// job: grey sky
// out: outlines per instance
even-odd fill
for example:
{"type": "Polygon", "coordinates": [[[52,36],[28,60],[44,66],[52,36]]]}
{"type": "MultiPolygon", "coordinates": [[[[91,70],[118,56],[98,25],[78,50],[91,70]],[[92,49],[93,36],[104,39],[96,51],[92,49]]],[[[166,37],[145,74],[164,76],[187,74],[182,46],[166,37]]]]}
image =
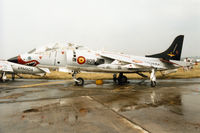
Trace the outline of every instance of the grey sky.
{"type": "Polygon", "coordinates": [[[183,51],[182,56],[200,56],[200,0],[0,0],[0,58],[9,58],[30,50],[35,47],[39,47],[50,43],[63,41],[81,44],[93,49],[101,49],[112,50],[137,55],[153,54],[165,50],[171,43],[176,36],[181,34],[185,35],[183,51]]]}

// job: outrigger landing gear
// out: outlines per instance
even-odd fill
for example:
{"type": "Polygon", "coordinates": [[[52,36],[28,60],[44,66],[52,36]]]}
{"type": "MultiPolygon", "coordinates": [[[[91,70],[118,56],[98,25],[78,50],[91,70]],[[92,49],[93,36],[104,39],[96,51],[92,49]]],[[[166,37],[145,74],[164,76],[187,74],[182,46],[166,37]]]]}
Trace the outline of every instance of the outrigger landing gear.
{"type": "Polygon", "coordinates": [[[116,84],[116,81],[118,81],[118,84],[121,85],[128,83],[127,81],[127,77],[122,74],[124,73],[119,73],[118,79],[115,73],[113,76],[113,80],[116,84]]]}
{"type": "Polygon", "coordinates": [[[151,85],[153,87],[157,86],[156,85],[156,82],[155,69],[152,69],[150,77],[151,85]]]}
{"type": "Polygon", "coordinates": [[[80,73],[78,71],[74,71],[72,75],[73,80],[74,79],[76,87],[77,86],[83,86],[84,84],[84,79],[80,77],[78,78],[76,78],[76,74],[80,73]]]}

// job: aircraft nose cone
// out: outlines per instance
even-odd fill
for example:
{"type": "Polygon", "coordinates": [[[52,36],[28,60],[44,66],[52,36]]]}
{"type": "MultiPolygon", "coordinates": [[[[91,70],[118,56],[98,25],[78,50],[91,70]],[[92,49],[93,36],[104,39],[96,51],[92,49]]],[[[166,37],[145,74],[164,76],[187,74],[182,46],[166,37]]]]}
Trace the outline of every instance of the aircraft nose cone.
{"type": "Polygon", "coordinates": [[[7,61],[15,63],[18,63],[18,56],[11,58],[7,60],[7,61]]]}

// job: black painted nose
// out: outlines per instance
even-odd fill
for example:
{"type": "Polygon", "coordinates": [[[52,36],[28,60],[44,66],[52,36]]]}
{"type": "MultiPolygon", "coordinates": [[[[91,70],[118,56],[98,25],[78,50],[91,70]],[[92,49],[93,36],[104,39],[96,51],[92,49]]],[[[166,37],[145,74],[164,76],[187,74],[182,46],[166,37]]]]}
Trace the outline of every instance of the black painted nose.
{"type": "Polygon", "coordinates": [[[7,60],[7,61],[15,63],[18,63],[18,56],[11,58],[7,60]]]}

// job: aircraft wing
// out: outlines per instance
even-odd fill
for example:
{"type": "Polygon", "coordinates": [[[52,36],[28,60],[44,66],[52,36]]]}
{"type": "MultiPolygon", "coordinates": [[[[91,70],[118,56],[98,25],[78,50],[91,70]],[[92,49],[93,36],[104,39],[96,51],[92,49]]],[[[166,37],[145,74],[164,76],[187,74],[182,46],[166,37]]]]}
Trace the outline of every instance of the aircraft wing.
{"type": "Polygon", "coordinates": [[[2,61],[0,63],[0,71],[5,72],[13,72],[13,68],[12,67],[8,62],[2,61]]]}
{"type": "Polygon", "coordinates": [[[147,68],[145,67],[151,68],[155,67],[151,65],[151,64],[143,62],[143,61],[132,59],[130,56],[122,54],[118,54],[106,52],[102,52],[99,54],[103,57],[108,58],[115,60],[117,60],[123,62],[127,64],[133,64],[140,67],[144,67],[147,68]]]}
{"type": "Polygon", "coordinates": [[[193,66],[194,64],[190,62],[181,61],[169,60],[160,59],[160,61],[170,64],[180,67],[184,67],[193,66]]]}

